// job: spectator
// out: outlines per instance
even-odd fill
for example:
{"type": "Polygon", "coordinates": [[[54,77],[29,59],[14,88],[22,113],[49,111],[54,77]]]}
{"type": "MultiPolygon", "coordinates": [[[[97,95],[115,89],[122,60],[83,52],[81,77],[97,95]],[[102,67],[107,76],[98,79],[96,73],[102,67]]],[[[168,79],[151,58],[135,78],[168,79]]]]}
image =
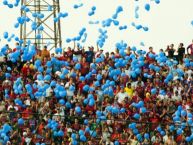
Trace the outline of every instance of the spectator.
{"type": "Polygon", "coordinates": [[[193,60],[193,41],[192,39],[192,44],[190,44],[187,48],[187,52],[190,57],[191,60],[193,60]],[[189,50],[190,48],[190,52],[189,50]]]}
{"type": "Polygon", "coordinates": [[[176,50],[174,48],[174,44],[171,44],[171,45],[167,47],[166,52],[168,52],[168,58],[173,59],[174,59],[174,54],[176,50]]]}
{"type": "MultiPolygon", "coordinates": [[[[39,143],[52,144],[85,144],[147,144],[185,144],[193,132],[192,126],[187,127],[192,121],[193,77],[193,72],[192,61],[187,58],[183,59],[178,63],[164,56],[162,49],[158,55],[155,54],[151,46],[147,55],[141,50],[134,52],[128,48],[125,58],[119,54],[118,48],[115,52],[108,52],[104,54],[102,50],[94,51],[94,47],[90,47],[88,51],[84,52],[84,49],[75,51],[70,48],[60,56],[54,54],[44,57],[38,51],[33,58],[34,62],[30,59],[23,63],[17,62],[5,58],[0,67],[0,92],[1,96],[0,109],[0,139],[4,144],[8,136],[7,144],[35,144],[39,143]],[[13,128],[6,133],[1,133],[10,127],[13,128]],[[176,123],[181,121],[181,125],[176,123]],[[175,129],[171,129],[173,125],[175,129]]],[[[7,51],[9,57],[12,51],[7,51]]],[[[183,44],[179,49],[183,48],[183,44]]],[[[45,53],[48,51],[46,47],[45,53]]]]}
{"type": "Polygon", "coordinates": [[[47,49],[47,46],[44,46],[43,50],[41,52],[41,59],[43,60],[45,58],[49,59],[50,57],[50,53],[47,49]]]}
{"type": "Polygon", "coordinates": [[[181,60],[182,62],[185,54],[185,51],[184,44],[182,43],[179,44],[178,53],[178,59],[179,63],[181,60]]]}

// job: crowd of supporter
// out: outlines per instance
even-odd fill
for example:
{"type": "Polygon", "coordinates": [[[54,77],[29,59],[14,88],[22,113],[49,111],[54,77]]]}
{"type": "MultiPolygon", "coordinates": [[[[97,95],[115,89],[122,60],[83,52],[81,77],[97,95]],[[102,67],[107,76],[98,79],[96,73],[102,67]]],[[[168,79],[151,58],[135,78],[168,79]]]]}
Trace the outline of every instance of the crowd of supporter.
{"type": "MultiPolygon", "coordinates": [[[[193,125],[192,121],[193,103],[193,43],[185,49],[183,43],[180,43],[179,47],[175,48],[173,44],[156,54],[151,46],[148,52],[142,50],[138,50],[128,47],[123,54],[117,49],[113,52],[105,52],[101,49],[90,47],[86,50],[78,47],[74,48],[69,47],[63,51],[51,54],[46,46],[41,50],[36,48],[36,52],[32,59],[24,62],[21,56],[16,62],[9,58],[9,54],[18,51],[18,43],[15,48],[11,50],[7,44],[7,49],[0,64],[0,143],[10,145],[31,145],[35,144],[68,145],[84,144],[93,145],[97,144],[106,145],[151,145],[177,145],[192,144],[193,140],[193,125]],[[174,55],[176,51],[177,55],[174,55]]],[[[23,52],[19,52],[22,57],[23,52]]]]}

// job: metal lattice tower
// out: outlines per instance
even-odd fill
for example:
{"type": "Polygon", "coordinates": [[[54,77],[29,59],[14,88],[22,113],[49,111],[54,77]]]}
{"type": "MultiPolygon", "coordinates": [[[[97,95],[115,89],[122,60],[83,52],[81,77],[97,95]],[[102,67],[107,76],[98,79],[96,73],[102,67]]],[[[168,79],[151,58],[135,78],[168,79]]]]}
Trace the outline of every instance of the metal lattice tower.
{"type": "Polygon", "coordinates": [[[61,27],[60,20],[59,20],[56,22],[54,22],[54,18],[56,18],[60,12],[60,5],[59,0],[21,0],[21,4],[22,6],[26,6],[29,10],[29,12],[27,12],[21,9],[21,17],[23,16],[29,18],[30,18],[30,22],[26,22],[22,25],[20,27],[20,39],[24,41],[24,45],[26,45],[28,40],[32,41],[30,42],[32,43],[36,43],[38,48],[42,48],[44,45],[48,45],[49,43],[49,47],[48,47],[50,50],[54,48],[61,47],[62,47],[61,31],[61,27]],[[34,30],[33,31],[31,27],[32,23],[33,22],[37,23],[37,26],[43,26],[44,30],[40,30],[38,29],[34,30]],[[42,14],[45,16],[42,18],[34,17],[33,14],[34,13],[42,14]],[[36,36],[39,34],[41,34],[41,38],[39,39],[38,40],[36,36]],[[50,7],[53,9],[48,9],[48,7],[50,7]]]}

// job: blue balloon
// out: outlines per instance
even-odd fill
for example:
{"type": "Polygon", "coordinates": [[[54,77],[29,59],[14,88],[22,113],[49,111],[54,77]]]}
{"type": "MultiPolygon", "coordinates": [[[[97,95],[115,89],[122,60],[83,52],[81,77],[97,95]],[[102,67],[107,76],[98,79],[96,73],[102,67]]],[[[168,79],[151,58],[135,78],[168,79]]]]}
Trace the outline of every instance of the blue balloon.
{"type": "Polygon", "coordinates": [[[95,100],[93,98],[89,100],[89,106],[94,106],[95,102],[95,100]]]}
{"type": "Polygon", "coordinates": [[[135,128],[133,131],[134,135],[137,135],[139,133],[138,129],[135,128]]]}
{"type": "Polygon", "coordinates": [[[78,142],[76,140],[72,140],[72,145],[78,145],[78,142]]]}
{"type": "Polygon", "coordinates": [[[61,129],[59,132],[58,130],[57,136],[62,137],[64,136],[64,133],[61,129]]]}
{"type": "Polygon", "coordinates": [[[141,134],[137,134],[137,136],[136,136],[139,141],[143,138],[142,137],[141,134]]]}
{"type": "Polygon", "coordinates": [[[154,95],[157,93],[157,89],[156,88],[152,88],[154,89],[151,89],[151,94],[154,95]]]}
{"type": "Polygon", "coordinates": [[[93,6],[92,9],[92,11],[95,11],[96,10],[96,6],[93,6]]]}
{"type": "Polygon", "coordinates": [[[36,39],[41,39],[41,34],[37,34],[36,37],[36,39]]]}
{"type": "Polygon", "coordinates": [[[114,144],[115,145],[119,145],[119,141],[115,141],[114,144]]]}
{"type": "Polygon", "coordinates": [[[19,118],[21,119],[18,119],[18,125],[23,125],[24,123],[24,122],[23,118],[19,118]]]}
{"type": "Polygon", "coordinates": [[[19,27],[19,23],[15,23],[14,27],[17,28],[19,27]]]}
{"type": "Polygon", "coordinates": [[[145,4],[145,10],[150,11],[150,4],[145,4]]]}
{"type": "Polygon", "coordinates": [[[85,126],[86,125],[88,125],[88,120],[86,118],[84,121],[85,126]]]}
{"type": "Polygon", "coordinates": [[[150,29],[147,27],[143,27],[143,28],[144,31],[148,31],[150,29]]]}
{"type": "Polygon", "coordinates": [[[161,131],[160,135],[161,134],[163,137],[165,135],[165,131],[161,131]]]}
{"type": "Polygon", "coordinates": [[[125,113],[126,111],[126,109],[125,108],[121,108],[120,111],[121,113],[125,113]]]}
{"type": "Polygon", "coordinates": [[[138,30],[142,29],[143,28],[142,25],[137,25],[136,28],[138,30]]]}
{"type": "Polygon", "coordinates": [[[63,90],[59,92],[59,96],[63,98],[64,97],[68,94],[67,93],[65,90],[63,90]]]}
{"type": "Polygon", "coordinates": [[[83,88],[84,91],[88,92],[90,87],[87,85],[86,84],[83,88]]]}
{"type": "Polygon", "coordinates": [[[3,3],[4,5],[8,5],[8,1],[6,0],[4,0],[3,3]]]}
{"type": "Polygon", "coordinates": [[[162,130],[160,126],[158,126],[157,129],[158,132],[161,132],[162,130]]]}
{"type": "Polygon", "coordinates": [[[140,119],[140,115],[137,113],[135,113],[133,117],[138,120],[140,119]]]}
{"type": "Polygon", "coordinates": [[[171,132],[175,130],[175,129],[174,125],[172,125],[169,127],[171,132]]]}
{"type": "Polygon", "coordinates": [[[7,39],[9,36],[8,32],[4,32],[3,37],[4,35],[4,39],[7,39]]]}
{"type": "Polygon", "coordinates": [[[149,139],[149,137],[150,137],[148,133],[145,133],[144,136],[145,139],[149,139]]]}
{"type": "Polygon", "coordinates": [[[81,135],[80,138],[81,141],[86,142],[86,137],[83,135],[81,135]]]}
{"type": "Polygon", "coordinates": [[[97,135],[96,131],[90,131],[90,133],[91,137],[95,138],[97,135]]]}
{"type": "Polygon", "coordinates": [[[74,133],[72,133],[71,136],[72,139],[76,139],[76,134],[74,133]]]}
{"type": "Polygon", "coordinates": [[[65,105],[65,103],[64,99],[60,99],[59,102],[59,104],[64,105],[65,105]]]}
{"type": "Polygon", "coordinates": [[[191,140],[191,138],[190,137],[186,137],[186,142],[190,142],[191,140]]]}
{"type": "Polygon", "coordinates": [[[160,3],[160,0],[155,0],[155,3],[158,4],[160,3]]]}
{"type": "Polygon", "coordinates": [[[79,5],[75,4],[74,6],[74,10],[75,9],[79,8],[79,5]]]}
{"type": "Polygon", "coordinates": [[[177,135],[181,135],[183,133],[182,129],[178,129],[177,131],[177,135]]]}
{"type": "Polygon", "coordinates": [[[145,107],[142,107],[141,109],[141,113],[146,113],[147,111],[145,107]]]}
{"type": "Polygon", "coordinates": [[[187,111],[183,110],[181,112],[181,116],[185,117],[187,113],[185,112],[187,111]]]}
{"type": "Polygon", "coordinates": [[[122,6],[118,6],[116,10],[116,13],[120,13],[122,10],[123,12],[123,10],[122,6]]]}
{"type": "Polygon", "coordinates": [[[81,113],[81,109],[78,105],[76,108],[75,106],[75,112],[79,114],[81,113]]]}

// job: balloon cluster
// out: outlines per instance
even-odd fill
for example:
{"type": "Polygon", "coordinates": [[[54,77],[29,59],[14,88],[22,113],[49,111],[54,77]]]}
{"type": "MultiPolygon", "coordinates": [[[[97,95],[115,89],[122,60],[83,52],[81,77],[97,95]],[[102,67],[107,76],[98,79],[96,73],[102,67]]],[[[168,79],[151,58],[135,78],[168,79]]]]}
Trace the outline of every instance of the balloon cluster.
{"type": "Polygon", "coordinates": [[[43,19],[45,16],[43,13],[35,12],[33,13],[32,14],[33,19],[34,18],[43,19]]]}
{"type": "Polygon", "coordinates": [[[15,23],[14,27],[17,28],[21,25],[23,25],[25,23],[30,21],[30,18],[29,18],[25,16],[22,16],[17,18],[17,23],[15,23]]]}
{"type": "Polygon", "coordinates": [[[16,95],[20,94],[20,96],[23,92],[23,89],[22,82],[21,78],[19,78],[14,82],[13,86],[14,92],[16,95]]]}
{"type": "Polygon", "coordinates": [[[12,127],[8,124],[4,124],[1,129],[0,132],[0,138],[3,142],[3,144],[7,144],[7,143],[10,139],[9,134],[12,130],[12,127]]]}
{"type": "Polygon", "coordinates": [[[127,25],[123,25],[125,26],[121,26],[120,25],[119,30],[123,30],[127,29],[127,25]]]}
{"type": "Polygon", "coordinates": [[[68,16],[68,13],[66,12],[62,13],[60,12],[57,17],[54,18],[54,22],[56,23],[62,18],[64,18],[68,16]]]}
{"type": "MultiPolygon", "coordinates": [[[[80,41],[82,37],[86,32],[86,28],[82,28],[79,32],[79,35],[78,36],[71,39],[72,38],[68,38],[67,37],[66,42],[69,43],[72,41],[80,41]]],[[[87,37],[87,33],[85,36],[87,37]]],[[[86,40],[85,39],[85,41],[86,41],[86,40]]]]}
{"type": "Polygon", "coordinates": [[[108,18],[108,19],[102,21],[102,27],[110,27],[112,22],[113,22],[115,26],[118,26],[119,25],[119,21],[111,19],[112,18],[108,18]]]}
{"type": "Polygon", "coordinates": [[[107,31],[105,30],[99,29],[100,36],[99,37],[97,43],[97,44],[101,49],[103,47],[105,42],[108,37],[107,35],[107,31]]]}
{"type": "Polygon", "coordinates": [[[89,24],[99,24],[101,22],[97,21],[89,21],[89,24]]]}
{"type": "Polygon", "coordinates": [[[19,5],[20,1],[21,0],[15,0],[15,3],[11,2],[13,3],[9,2],[9,0],[3,0],[3,5],[5,5],[10,8],[17,7],[19,5]]]}
{"type": "Polygon", "coordinates": [[[63,137],[64,136],[64,132],[61,130],[59,130],[59,125],[57,121],[49,119],[48,122],[47,126],[45,126],[53,131],[53,136],[56,137],[63,137]]]}
{"type": "Polygon", "coordinates": [[[87,33],[84,33],[82,43],[85,43],[87,39],[87,33]]]}
{"type": "Polygon", "coordinates": [[[132,26],[136,28],[138,30],[143,29],[145,32],[149,30],[149,28],[145,26],[140,25],[142,24],[137,25],[133,22],[132,21],[132,26]]]}
{"type": "Polygon", "coordinates": [[[83,6],[83,3],[79,3],[81,4],[76,4],[72,7],[75,9],[77,9],[83,6]]]}
{"type": "Polygon", "coordinates": [[[58,54],[62,54],[62,48],[55,48],[55,53],[58,54]]]}
{"type": "Polygon", "coordinates": [[[139,6],[136,6],[135,9],[135,18],[138,19],[139,17],[138,10],[139,12],[139,6]]]}
{"type": "Polygon", "coordinates": [[[119,12],[120,14],[123,10],[122,6],[118,6],[116,10],[115,14],[113,14],[112,19],[117,19],[119,12]]]}
{"type": "Polygon", "coordinates": [[[28,12],[30,12],[30,10],[27,6],[23,5],[21,6],[21,10],[27,13],[28,12]]]}
{"type": "Polygon", "coordinates": [[[89,16],[93,16],[94,15],[96,10],[96,6],[94,6],[90,9],[92,10],[88,13],[89,16]]]}

